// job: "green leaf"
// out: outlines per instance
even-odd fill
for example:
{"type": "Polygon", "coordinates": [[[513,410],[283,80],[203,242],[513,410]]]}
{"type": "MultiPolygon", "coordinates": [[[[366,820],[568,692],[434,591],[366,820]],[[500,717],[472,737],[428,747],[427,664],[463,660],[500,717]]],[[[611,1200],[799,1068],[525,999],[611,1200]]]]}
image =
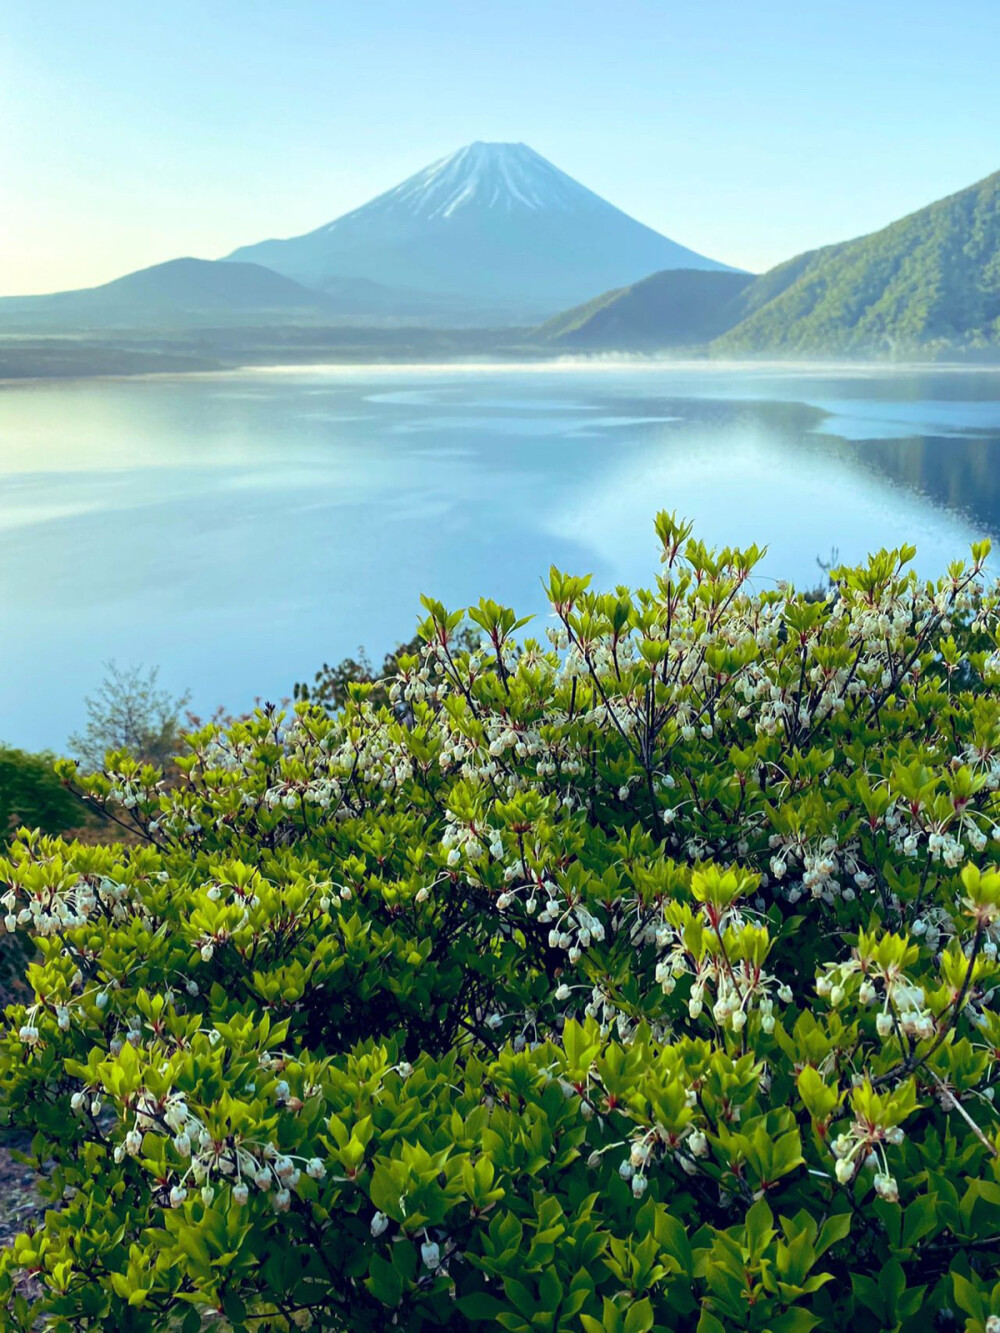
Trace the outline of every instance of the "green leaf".
{"type": "Polygon", "coordinates": [[[495,1321],[497,1317],[506,1307],[502,1301],[486,1292],[479,1292],[457,1298],[455,1305],[463,1317],[473,1322],[495,1321]]]}
{"type": "Polygon", "coordinates": [[[843,1212],[827,1218],[820,1230],[814,1247],[817,1258],[833,1245],[846,1238],[851,1229],[851,1212],[843,1212]]]}
{"type": "Polygon", "coordinates": [[[383,1304],[391,1308],[397,1307],[402,1299],[403,1289],[402,1277],[391,1263],[377,1253],[372,1255],[369,1265],[369,1276],[364,1283],[367,1289],[383,1304]]]}
{"type": "Polygon", "coordinates": [[[769,1333],[808,1333],[822,1322],[820,1318],[799,1307],[795,1307],[769,1319],[768,1326],[769,1333]]]}
{"type": "Polygon", "coordinates": [[[984,1322],[989,1310],[981,1290],[959,1272],[953,1271],[951,1275],[956,1305],[972,1318],[984,1322]]]}
{"type": "Polygon", "coordinates": [[[647,1333],[652,1327],[655,1320],[651,1303],[648,1298],[644,1298],[630,1306],[626,1314],[622,1333],[647,1333]]]}
{"type": "Polygon", "coordinates": [[[711,1312],[703,1307],[698,1323],[696,1333],[726,1333],[725,1327],[720,1320],[715,1317],[711,1312]]]}
{"type": "Polygon", "coordinates": [[[938,1219],[937,1200],[935,1195],[923,1195],[911,1202],[905,1210],[901,1240],[903,1247],[912,1248],[916,1243],[935,1229],[938,1219]]]}

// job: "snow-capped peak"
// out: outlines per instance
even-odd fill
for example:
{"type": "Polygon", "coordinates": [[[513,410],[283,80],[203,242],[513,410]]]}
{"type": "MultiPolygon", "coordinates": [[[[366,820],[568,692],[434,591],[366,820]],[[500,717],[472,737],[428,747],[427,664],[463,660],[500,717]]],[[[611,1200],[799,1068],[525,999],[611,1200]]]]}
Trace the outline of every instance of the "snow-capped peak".
{"type": "Polygon", "coordinates": [[[467,208],[505,212],[552,210],[565,211],[611,207],[523,143],[490,143],[477,141],[434,163],[372,201],[328,226],[330,231],[349,218],[374,211],[431,220],[449,218],[467,208]]]}
{"type": "Polygon", "coordinates": [[[533,321],[668,268],[724,268],[632,218],[560,170],[525,144],[474,142],[436,162],[366,204],[304,235],[240,248],[229,257],[269,267],[311,289],[333,290],[346,279],[361,279],[403,293],[427,295],[444,303],[449,311],[494,309],[499,317],[533,321]]]}

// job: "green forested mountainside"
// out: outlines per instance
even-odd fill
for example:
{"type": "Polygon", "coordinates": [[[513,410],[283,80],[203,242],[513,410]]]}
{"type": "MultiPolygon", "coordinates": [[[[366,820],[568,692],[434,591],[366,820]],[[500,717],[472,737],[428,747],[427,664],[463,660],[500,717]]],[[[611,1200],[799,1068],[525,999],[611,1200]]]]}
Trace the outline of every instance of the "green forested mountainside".
{"type": "Polygon", "coordinates": [[[801,255],[758,278],[741,296],[742,317],[714,343],[719,351],[862,352],[895,353],[912,349],[987,348],[1000,345],[1000,172],[958,193],[939,201],[868,236],[801,255]]]}
{"type": "Polygon", "coordinates": [[[933,204],[873,234],[802,254],[755,278],[739,273],[664,271],[628,287],[610,291],[549,321],[536,332],[542,343],[621,351],[698,345],[720,354],[787,353],[816,356],[833,353],[888,355],[1000,349],[1000,176],[999,172],[961,192],[933,204]]]}
{"type": "Polygon", "coordinates": [[[659,272],[630,286],[610,291],[545,323],[537,332],[542,341],[576,347],[613,346],[624,350],[707,342],[731,326],[736,298],[753,280],[752,275],[741,272],[679,269],[659,272]]]}

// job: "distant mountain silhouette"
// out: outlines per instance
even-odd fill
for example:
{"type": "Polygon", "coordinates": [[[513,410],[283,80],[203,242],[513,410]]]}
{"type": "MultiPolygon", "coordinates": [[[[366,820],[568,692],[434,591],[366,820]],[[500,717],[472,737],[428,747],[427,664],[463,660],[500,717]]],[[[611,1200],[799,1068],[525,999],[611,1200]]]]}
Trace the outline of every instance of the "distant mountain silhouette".
{"type": "Polygon", "coordinates": [[[0,299],[0,329],[7,333],[254,327],[265,353],[274,330],[295,325],[364,324],[375,336],[389,324],[437,326],[537,324],[535,346],[627,351],[699,346],[716,355],[885,356],[967,354],[1000,357],[1000,172],[870,235],[803,254],[757,277],[717,264],[638,223],[566,175],[525,145],[476,143],[429,167],[368,204],[305,236],[246,247],[225,260],[176,259],[83,291],[0,299]]]}
{"type": "Polygon", "coordinates": [[[606,288],[629,284],[655,271],[669,268],[722,269],[726,267],[673,241],[630,217],[564,173],[525,144],[474,143],[430,166],[365,205],[305,235],[286,240],[270,240],[235,250],[229,260],[257,262],[308,286],[323,289],[346,277],[371,279],[391,288],[403,288],[536,317],[550,314],[606,288]]]}
{"type": "Polygon", "coordinates": [[[677,269],[660,272],[630,286],[609,292],[548,321],[535,332],[540,341],[565,347],[637,351],[708,342],[731,326],[738,297],[754,280],[752,275],[734,271],[677,269]]]}
{"type": "Polygon", "coordinates": [[[329,316],[337,309],[332,295],[309,291],[301,285],[260,265],[246,263],[232,264],[183,257],[137,271],[97,287],[47,295],[0,298],[0,327],[39,327],[98,328],[162,326],[231,318],[329,316]]]}

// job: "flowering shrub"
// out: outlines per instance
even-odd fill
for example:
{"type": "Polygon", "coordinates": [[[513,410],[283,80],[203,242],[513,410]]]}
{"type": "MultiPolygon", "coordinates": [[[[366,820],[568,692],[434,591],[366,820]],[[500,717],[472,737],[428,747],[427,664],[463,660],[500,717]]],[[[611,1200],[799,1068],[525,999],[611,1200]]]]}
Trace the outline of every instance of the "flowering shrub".
{"type": "Polygon", "coordinates": [[[7,928],[33,937],[32,1004],[10,1006],[0,1042],[0,1084],[7,1122],[29,1129],[51,1211],[0,1260],[7,1328],[150,1330],[380,1329],[751,1330],[1000,1328],[997,939],[1000,929],[999,591],[984,575],[985,543],[933,585],[907,571],[912,550],[881,552],[862,568],[834,570],[827,600],[750,586],[759,551],[709,551],[670,515],[659,516],[663,569],[652,591],[595,594],[586,580],[551,571],[549,641],[519,640],[525,622],[488,600],[462,614],[427,600],[422,652],[404,656],[383,704],[359,683],[335,716],[308,704],[193,733],[171,779],[119,753],[81,784],[91,800],[143,834],[143,846],[81,846],[24,832],[0,865],[7,928]],[[473,652],[452,647],[471,623],[482,641],[473,652]]]}

